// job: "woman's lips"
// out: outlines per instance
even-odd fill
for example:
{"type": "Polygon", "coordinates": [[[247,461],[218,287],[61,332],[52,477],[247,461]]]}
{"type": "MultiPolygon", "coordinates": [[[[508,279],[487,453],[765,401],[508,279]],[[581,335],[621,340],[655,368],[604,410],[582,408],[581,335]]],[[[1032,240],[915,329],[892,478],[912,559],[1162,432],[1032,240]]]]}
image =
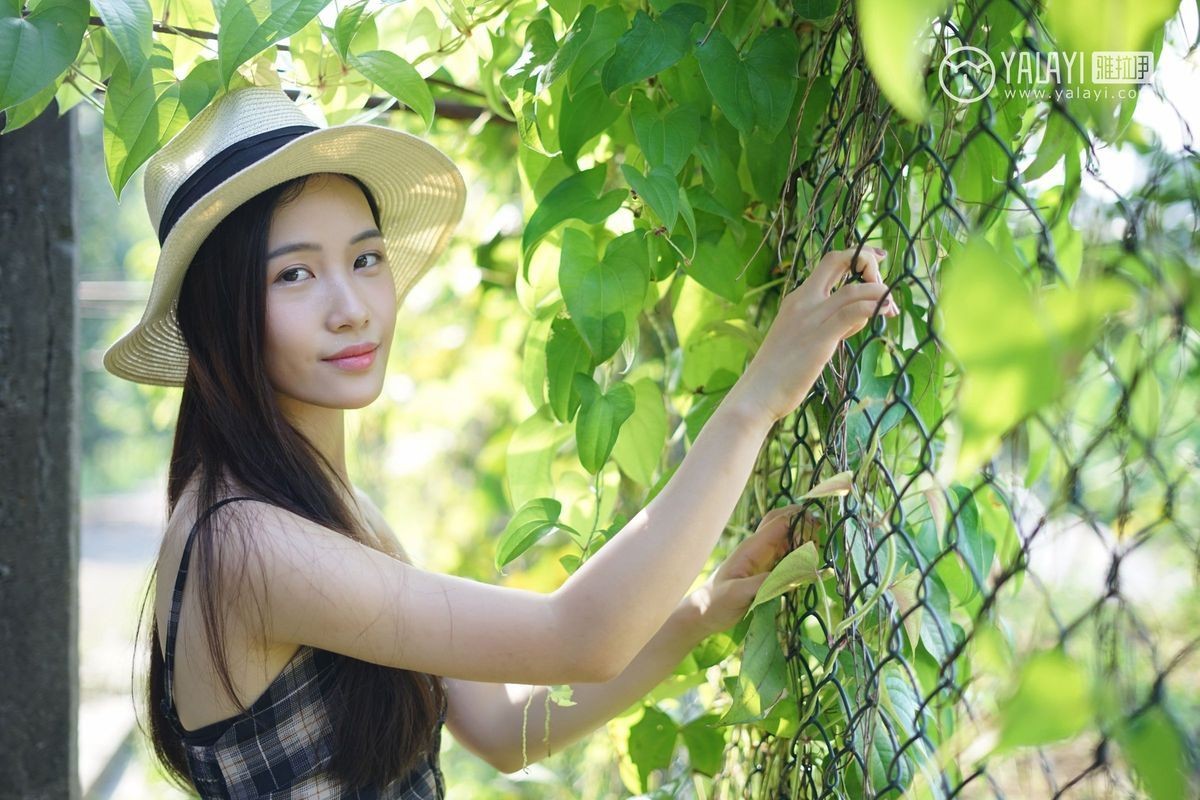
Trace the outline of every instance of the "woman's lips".
{"type": "Polygon", "coordinates": [[[367,353],[335,359],[323,359],[328,363],[340,369],[350,371],[359,371],[367,369],[373,364],[378,348],[376,348],[367,353]]]}

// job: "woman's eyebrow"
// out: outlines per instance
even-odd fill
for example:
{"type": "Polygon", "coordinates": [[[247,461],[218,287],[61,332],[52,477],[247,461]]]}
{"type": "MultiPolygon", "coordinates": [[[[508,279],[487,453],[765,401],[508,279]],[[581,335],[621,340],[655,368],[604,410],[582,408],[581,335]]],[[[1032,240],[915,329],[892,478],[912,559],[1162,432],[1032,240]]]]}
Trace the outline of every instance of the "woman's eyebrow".
{"type": "MultiPolygon", "coordinates": [[[[307,242],[298,242],[280,246],[267,255],[267,261],[282,255],[301,250],[322,250],[319,244],[307,242]]],[[[370,229],[361,232],[350,239],[348,244],[352,245],[365,239],[378,237],[382,238],[381,232],[377,229],[370,229]]]]}

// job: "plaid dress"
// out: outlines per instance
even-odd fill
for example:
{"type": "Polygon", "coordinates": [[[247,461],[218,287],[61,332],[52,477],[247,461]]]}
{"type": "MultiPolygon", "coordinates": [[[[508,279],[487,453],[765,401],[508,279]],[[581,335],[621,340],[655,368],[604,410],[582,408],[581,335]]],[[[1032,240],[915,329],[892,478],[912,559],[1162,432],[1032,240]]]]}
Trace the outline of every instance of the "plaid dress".
{"type": "MultiPolygon", "coordinates": [[[[181,727],[172,696],[175,640],[192,541],[202,516],[193,527],[184,548],[174,588],[166,638],[162,711],[183,745],[194,784],[201,798],[227,798],[235,800],[300,798],[382,800],[440,800],[446,794],[438,760],[446,703],[442,707],[431,752],[409,774],[380,789],[349,790],[323,771],[332,755],[332,730],[328,703],[340,654],[304,645],[245,712],[189,732],[181,727]]],[[[231,500],[257,498],[229,497],[218,502],[205,512],[205,516],[231,500]]]]}

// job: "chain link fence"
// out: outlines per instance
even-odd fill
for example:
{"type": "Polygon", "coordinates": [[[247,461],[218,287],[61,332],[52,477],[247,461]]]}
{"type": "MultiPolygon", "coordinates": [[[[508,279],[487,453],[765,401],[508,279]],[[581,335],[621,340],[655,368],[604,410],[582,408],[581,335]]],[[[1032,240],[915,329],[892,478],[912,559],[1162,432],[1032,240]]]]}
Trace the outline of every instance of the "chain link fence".
{"type": "MultiPolygon", "coordinates": [[[[767,627],[749,622],[739,676],[762,700],[758,724],[739,726],[716,784],[717,797],[1193,797],[1198,758],[1197,507],[1197,337],[1195,316],[1198,164],[1189,133],[1178,150],[1138,129],[1119,153],[1099,140],[1074,102],[993,92],[969,104],[953,99],[939,86],[939,57],[960,45],[1045,66],[1056,47],[1036,7],[1011,0],[957,5],[933,25],[934,55],[926,88],[931,123],[911,125],[892,112],[869,73],[852,7],[845,3],[819,24],[792,20],[802,33],[801,88],[820,121],[796,136],[786,192],[768,224],[768,241],[793,287],[826,250],[872,244],[887,248],[882,271],[904,313],[894,321],[878,318],[843,346],[804,405],[775,429],[754,480],[757,511],[802,501],[825,521],[815,543],[823,573],[770,606],[767,627]],[[990,252],[1019,269],[1020,285],[987,279],[954,295],[972,307],[945,308],[942,275],[947,261],[973,259],[990,252]],[[1082,336],[1089,282],[1103,279],[1129,289],[1133,302],[1097,320],[1093,337],[1082,336]],[[972,314],[980,341],[949,349],[942,331],[973,320],[940,322],[942,313],[972,314]],[[803,500],[806,490],[838,473],[850,473],[848,494],[803,500]],[[757,656],[765,637],[775,638],[782,673],[757,656]],[[978,433],[1002,426],[996,447],[981,452],[978,433]],[[975,452],[981,465],[958,477],[950,467],[975,452]],[[987,240],[983,250],[963,244],[974,236],[987,240]]],[[[986,89],[979,72],[951,72],[949,89],[960,94],[986,89]]],[[[1182,126],[1178,110],[1159,92],[1159,119],[1182,126]]]]}

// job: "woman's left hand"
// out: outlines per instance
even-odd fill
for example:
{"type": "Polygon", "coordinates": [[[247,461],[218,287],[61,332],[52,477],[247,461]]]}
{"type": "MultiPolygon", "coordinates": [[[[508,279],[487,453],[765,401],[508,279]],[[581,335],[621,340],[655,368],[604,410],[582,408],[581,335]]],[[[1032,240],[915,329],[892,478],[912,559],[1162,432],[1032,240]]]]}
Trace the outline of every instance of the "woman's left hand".
{"type": "MultiPolygon", "coordinates": [[[[790,505],[768,511],[753,534],[742,541],[703,585],[692,592],[687,599],[697,610],[697,623],[704,636],[725,631],[734,626],[745,616],[763,582],[781,558],[789,552],[789,531],[793,519],[800,511],[801,505],[790,505]]],[[[801,541],[814,539],[821,521],[811,509],[797,527],[801,541]]]]}

